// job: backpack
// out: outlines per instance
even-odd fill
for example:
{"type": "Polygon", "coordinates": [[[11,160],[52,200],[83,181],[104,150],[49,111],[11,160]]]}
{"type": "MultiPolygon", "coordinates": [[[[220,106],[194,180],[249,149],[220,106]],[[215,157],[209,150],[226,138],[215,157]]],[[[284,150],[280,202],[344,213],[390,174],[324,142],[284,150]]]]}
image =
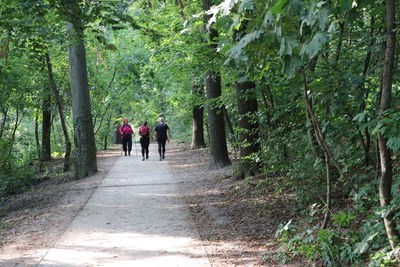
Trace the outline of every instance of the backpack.
{"type": "MultiPolygon", "coordinates": [[[[128,128],[128,129],[132,130],[131,126],[128,124],[129,125],[124,125],[121,127],[121,131],[124,129],[128,128]]],[[[126,133],[122,132],[122,136],[124,137],[128,137],[132,136],[132,133],[126,133]]]]}
{"type": "Polygon", "coordinates": [[[140,136],[143,137],[149,137],[149,127],[147,126],[143,126],[141,127],[140,128],[140,136]]]}

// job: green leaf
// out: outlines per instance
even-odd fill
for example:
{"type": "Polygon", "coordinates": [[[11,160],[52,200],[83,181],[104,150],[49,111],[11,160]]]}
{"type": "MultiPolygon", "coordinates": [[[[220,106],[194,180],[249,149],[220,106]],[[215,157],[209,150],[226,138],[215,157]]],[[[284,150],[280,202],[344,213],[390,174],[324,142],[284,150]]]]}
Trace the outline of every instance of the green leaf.
{"type": "Polygon", "coordinates": [[[253,1],[251,0],[243,0],[240,5],[239,8],[238,12],[240,13],[244,11],[245,10],[252,10],[254,8],[253,1]]]}
{"type": "Polygon", "coordinates": [[[268,11],[265,16],[263,22],[263,26],[267,28],[273,25],[274,20],[274,16],[271,11],[268,11]]]}
{"type": "Polygon", "coordinates": [[[319,26],[320,30],[323,31],[326,29],[329,17],[329,13],[327,8],[323,8],[318,12],[319,26]]]}
{"type": "Polygon", "coordinates": [[[285,8],[284,8],[288,1],[289,0],[280,0],[272,7],[271,12],[274,14],[284,14],[285,8]]]}
{"type": "Polygon", "coordinates": [[[356,244],[355,249],[353,253],[353,254],[357,255],[361,255],[366,252],[369,246],[370,241],[372,241],[378,234],[377,232],[370,235],[365,238],[360,242],[356,244]]]}
{"type": "Polygon", "coordinates": [[[279,52],[280,54],[280,56],[287,55],[292,55],[293,50],[298,44],[297,40],[291,37],[283,37],[281,40],[281,44],[279,52]]]}
{"type": "Polygon", "coordinates": [[[389,138],[387,142],[388,147],[394,151],[395,152],[399,150],[400,148],[400,138],[398,137],[394,137],[396,138],[389,138]]]}
{"type": "Polygon", "coordinates": [[[241,39],[237,45],[232,48],[229,54],[229,57],[232,58],[239,58],[241,55],[242,57],[242,50],[250,43],[254,40],[259,38],[262,32],[260,31],[254,31],[252,32],[247,34],[241,39]]]}
{"type": "Polygon", "coordinates": [[[285,55],[282,59],[283,63],[283,67],[282,72],[288,75],[289,76],[293,76],[296,71],[296,69],[302,65],[302,61],[299,55],[285,55]]]}
{"type": "Polygon", "coordinates": [[[367,112],[366,110],[362,112],[355,115],[353,119],[353,121],[356,121],[360,122],[364,121],[365,118],[368,112],[368,110],[367,112]]]}
{"type": "Polygon", "coordinates": [[[304,44],[302,49],[301,50],[300,54],[303,55],[308,55],[309,57],[313,57],[317,55],[323,48],[324,44],[328,42],[329,39],[326,33],[322,32],[317,32],[309,43],[304,44]]]}

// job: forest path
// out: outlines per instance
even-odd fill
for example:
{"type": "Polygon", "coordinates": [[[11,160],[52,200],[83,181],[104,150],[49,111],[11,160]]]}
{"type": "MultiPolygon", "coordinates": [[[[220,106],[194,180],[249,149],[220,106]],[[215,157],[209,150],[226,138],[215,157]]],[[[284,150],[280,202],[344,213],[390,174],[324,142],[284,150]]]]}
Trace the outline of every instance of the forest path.
{"type": "Polygon", "coordinates": [[[159,161],[155,150],[155,146],[151,145],[150,160],[143,162],[140,156],[120,157],[106,176],[100,185],[90,198],[87,203],[68,228],[55,244],[47,253],[38,265],[42,267],[57,266],[187,266],[210,266],[209,262],[186,204],[178,192],[177,185],[181,182],[172,175],[167,161],[159,161]]]}

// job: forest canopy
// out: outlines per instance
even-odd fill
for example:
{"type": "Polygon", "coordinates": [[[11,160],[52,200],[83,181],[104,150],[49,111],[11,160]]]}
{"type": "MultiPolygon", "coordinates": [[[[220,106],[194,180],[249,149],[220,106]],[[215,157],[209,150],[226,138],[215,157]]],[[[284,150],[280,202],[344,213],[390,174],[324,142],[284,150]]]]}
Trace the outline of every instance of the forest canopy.
{"type": "Polygon", "coordinates": [[[51,159],[64,157],[64,171],[79,179],[97,172],[96,151],[110,149],[115,142],[115,133],[123,118],[127,117],[136,130],[146,119],[152,128],[160,116],[165,117],[176,143],[190,143],[191,149],[208,148],[210,155],[210,169],[217,169],[234,164],[235,178],[259,181],[257,186],[277,181],[276,192],[292,192],[295,196],[294,206],[303,214],[310,214],[305,221],[287,220],[277,231],[277,238],[288,255],[301,255],[312,260],[321,260],[330,266],[374,266],[395,265],[399,252],[400,181],[399,170],[400,131],[399,28],[399,3],[395,0],[378,1],[230,0],[220,1],[162,0],[113,1],[83,0],[2,0],[0,8],[0,195],[18,194],[37,182],[51,159]]]}

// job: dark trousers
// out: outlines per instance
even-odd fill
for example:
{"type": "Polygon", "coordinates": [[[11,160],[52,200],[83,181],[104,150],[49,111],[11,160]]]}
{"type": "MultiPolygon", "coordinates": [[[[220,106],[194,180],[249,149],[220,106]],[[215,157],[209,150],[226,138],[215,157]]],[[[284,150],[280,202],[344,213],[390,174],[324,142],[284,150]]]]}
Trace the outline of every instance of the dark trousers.
{"type": "Polygon", "coordinates": [[[129,137],[125,138],[125,136],[122,140],[123,150],[125,152],[129,151],[129,153],[132,149],[132,137],[129,137]]]}
{"type": "Polygon", "coordinates": [[[142,156],[145,157],[145,154],[147,158],[149,154],[149,147],[150,139],[148,138],[141,138],[140,140],[142,156]]]}
{"type": "Polygon", "coordinates": [[[162,138],[158,138],[160,139],[157,139],[158,145],[158,151],[160,156],[164,156],[165,154],[165,147],[167,139],[162,138]]]}

